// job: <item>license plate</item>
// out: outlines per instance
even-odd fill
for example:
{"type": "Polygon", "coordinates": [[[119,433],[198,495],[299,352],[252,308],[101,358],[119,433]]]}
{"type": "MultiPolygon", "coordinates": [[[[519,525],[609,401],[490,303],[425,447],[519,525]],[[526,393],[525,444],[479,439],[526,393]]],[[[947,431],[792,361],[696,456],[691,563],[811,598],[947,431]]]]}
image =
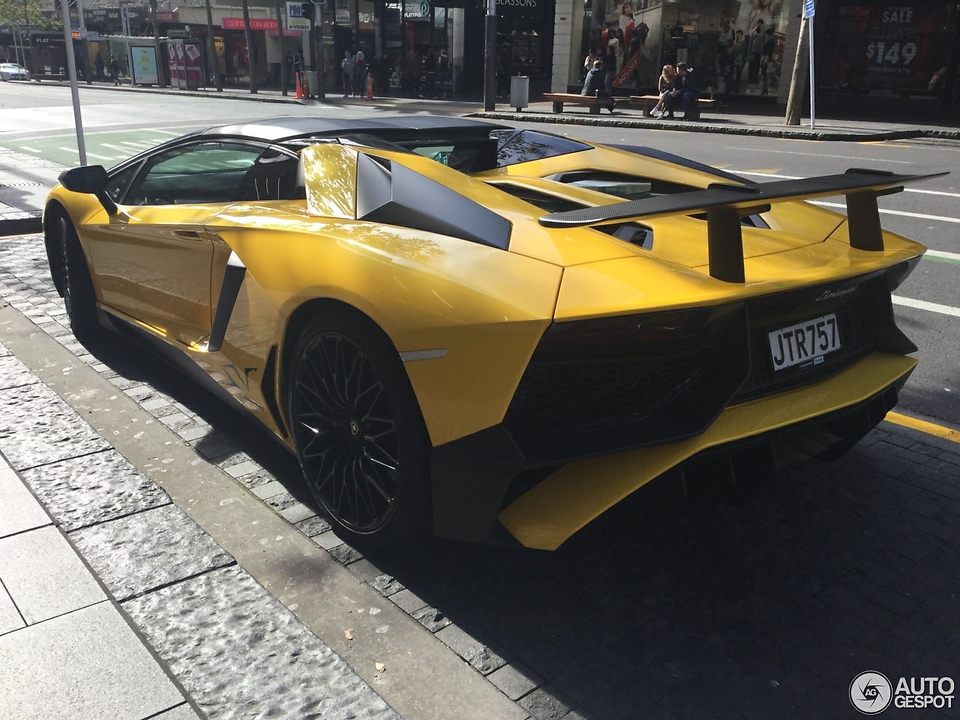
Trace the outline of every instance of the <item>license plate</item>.
{"type": "Polygon", "coordinates": [[[771,332],[768,336],[774,369],[779,370],[798,365],[804,367],[822,364],[824,356],[840,348],[841,344],[837,320],[835,314],[830,314],[771,332]]]}

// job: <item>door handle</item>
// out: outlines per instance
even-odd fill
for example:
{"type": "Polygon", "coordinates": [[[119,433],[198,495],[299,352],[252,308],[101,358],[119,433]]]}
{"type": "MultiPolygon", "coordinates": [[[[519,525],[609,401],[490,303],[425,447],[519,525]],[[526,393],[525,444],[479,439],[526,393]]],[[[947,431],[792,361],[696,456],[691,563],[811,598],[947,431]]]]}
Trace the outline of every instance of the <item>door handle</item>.
{"type": "Polygon", "coordinates": [[[190,230],[174,230],[175,234],[179,237],[186,240],[191,240],[200,241],[202,238],[198,232],[190,230]]]}

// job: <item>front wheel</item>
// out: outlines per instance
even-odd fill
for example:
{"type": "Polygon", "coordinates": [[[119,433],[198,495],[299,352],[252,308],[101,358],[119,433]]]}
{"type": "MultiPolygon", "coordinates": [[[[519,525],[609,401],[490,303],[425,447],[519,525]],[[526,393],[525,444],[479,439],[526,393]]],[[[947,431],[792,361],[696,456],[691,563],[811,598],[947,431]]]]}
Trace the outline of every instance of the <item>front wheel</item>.
{"type": "Polygon", "coordinates": [[[296,343],[288,381],[288,408],[298,455],[309,490],[340,536],[352,544],[364,547],[389,547],[403,544],[426,533],[430,519],[430,498],[428,476],[429,441],[419,406],[398,354],[390,341],[371,321],[358,312],[344,309],[326,313],[308,325],[296,343]]]}

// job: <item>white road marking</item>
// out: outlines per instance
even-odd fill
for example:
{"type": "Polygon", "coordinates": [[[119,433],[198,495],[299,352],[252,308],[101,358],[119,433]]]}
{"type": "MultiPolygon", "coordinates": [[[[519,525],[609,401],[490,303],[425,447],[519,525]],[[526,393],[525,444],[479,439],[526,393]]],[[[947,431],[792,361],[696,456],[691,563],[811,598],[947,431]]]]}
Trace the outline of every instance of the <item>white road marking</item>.
{"type": "Polygon", "coordinates": [[[41,150],[32,147],[26,146],[19,146],[21,150],[25,150],[33,153],[40,154],[41,150]]]}
{"type": "MultiPolygon", "coordinates": [[[[805,179],[800,176],[791,176],[779,174],[748,171],[727,170],[739,175],[763,177],[792,180],[801,179],[805,179]]],[[[905,192],[960,198],[960,193],[910,188],[905,188],[905,192]]]]}
{"type": "MultiPolygon", "coordinates": [[[[879,209],[879,213],[928,220],[960,224],[960,218],[956,218],[941,216],[885,209],[879,209]]],[[[812,204],[824,207],[846,209],[845,203],[835,203],[812,200],[809,201],[812,204]]]]}
{"type": "Polygon", "coordinates": [[[76,154],[78,154],[78,150],[77,148],[73,148],[62,146],[58,146],[57,150],[58,149],[69,153],[76,154]]]}
{"type": "Polygon", "coordinates": [[[107,143],[100,143],[101,147],[109,148],[117,151],[123,153],[123,157],[129,157],[131,153],[131,148],[121,146],[107,143]]]}
{"type": "Polygon", "coordinates": [[[86,154],[89,158],[90,157],[103,160],[111,161],[115,159],[114,156],[106,156],[97,154],[87,151],[86,154]]]}
{"type": "MultiPolygon", "coordinates": [[[[797,155],[817,157],[822,157],[823,153],[815,153],[792,151],[763,149],[753,147],[749,148],[737,147],[729,147],[728,149],[745,151],[750,153],[757,152],[797,155]]],[[[915,164],[911,161],[884,159],[870,159],[869,162],[880,162],[900,164],[915,164]]],[[[832,155],[831,157],[854,160],[865,161],[864,157],[852,156],[832,155]]]]}
{"type": "Polygon", "coordinates": [[[897,296],[893,295],[892,300],[893,304],[910,307],[937,313],[956,317],[960,317],[960,308],[919,300],[897,296]]]}

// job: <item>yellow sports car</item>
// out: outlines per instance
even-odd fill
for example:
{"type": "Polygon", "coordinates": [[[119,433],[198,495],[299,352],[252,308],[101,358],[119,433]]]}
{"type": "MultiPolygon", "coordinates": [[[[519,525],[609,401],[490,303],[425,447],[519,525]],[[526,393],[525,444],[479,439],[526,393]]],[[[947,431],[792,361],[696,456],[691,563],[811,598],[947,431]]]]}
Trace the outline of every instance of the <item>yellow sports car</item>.
{"type": "Polygon", "coordinates": [[[759,184],[651,148],[601,146],[544,133],[461,119],[408,117],[371,121],[289,118],[220,127],[175,139],[108,170],[96,165],[64,171],[44,210],[44,234],[51,272],[78,336],[106,326],[134,334],[198,370],[296,452],[315,502],[347,541],[370,546],[392,546],[428,531],[447,538],[555,549],[580,528],[654,478],[673,472],[680,483],[735,489],[771,474],[777,463],[801,454],[836,458],[882,420],[915,365],[914,346],[895,325],[890,294],[913,269],[925,248],[880,228],[876,198],[920,177],[859,170],[820,178],[759,184]],[[805,203],[803,199],[845,194],[848,217],[805,203]]]}

